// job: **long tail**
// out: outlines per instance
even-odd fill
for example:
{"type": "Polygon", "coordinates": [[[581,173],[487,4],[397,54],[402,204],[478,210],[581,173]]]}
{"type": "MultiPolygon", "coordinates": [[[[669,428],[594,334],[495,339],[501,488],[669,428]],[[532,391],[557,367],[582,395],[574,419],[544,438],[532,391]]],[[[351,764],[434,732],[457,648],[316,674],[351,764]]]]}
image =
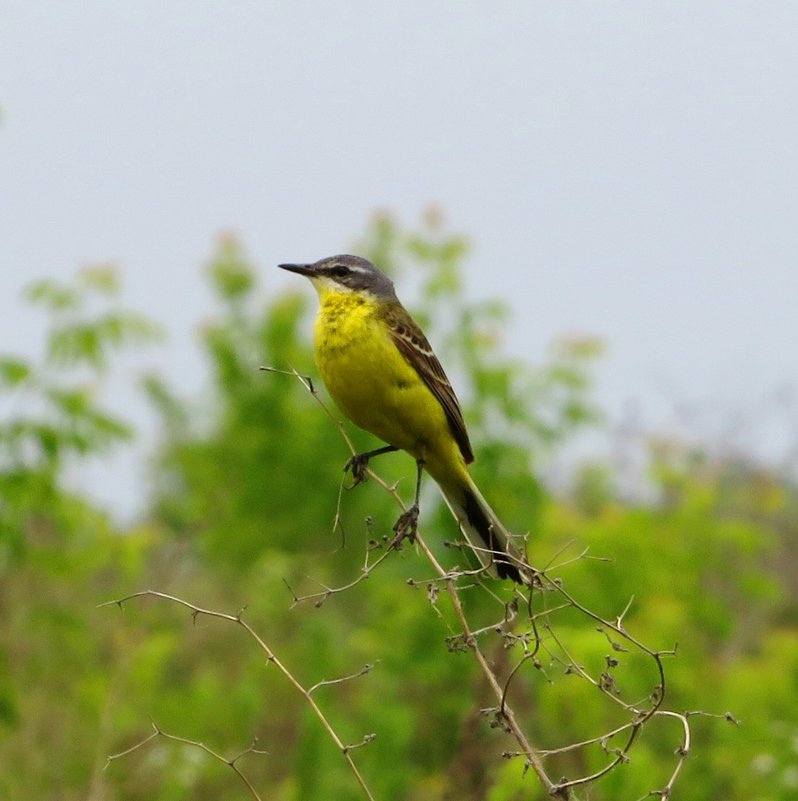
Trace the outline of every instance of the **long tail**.
{"type": "Polygon", "coordinates": [[[529,584],[531,580],[530,575],[523,567],[525,561],[522,555],[512,542],[511,536],[488,504],[471,478],[467,475],[467,483],[463,482],[454,487],[439,485],[446,502],[459,524],[462,531],[482,563],[488,567],[492,564],[500,578],[508,578],[519,584],[529,584]],[[478,540],[482,541],[483,545],[478,544],[478,540]]]}

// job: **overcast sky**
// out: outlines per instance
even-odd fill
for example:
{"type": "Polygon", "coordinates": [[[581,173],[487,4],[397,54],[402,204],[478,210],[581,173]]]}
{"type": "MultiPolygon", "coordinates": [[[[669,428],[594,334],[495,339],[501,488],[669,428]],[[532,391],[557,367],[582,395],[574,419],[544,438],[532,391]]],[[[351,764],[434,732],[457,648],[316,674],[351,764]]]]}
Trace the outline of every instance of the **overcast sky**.
{"type": "MultiPolygon", "coordinates": [[[[567,332],[599,335],[610,349],[599,370],[599,399],[615,420],[632,401],[647,425],[668,426],[677,401],[721,415],[738,408],[773,415],[756,423],[774,451],[795,433],[798,330],[798,2],[566,2],[332,2],[2,1],[0,17],[0,351],[28,351],[41,333],[41,319],[18,302],[20,288],[35,277],[69,276],[86,263],[113,261],[124,270],[128,302],[167,323],[172,345],[151,360],[189,390],[198,388],[205,369],[192,343],[197,323],[210,307],[200,270],[221,230],[235,230],[273,287],[287,286],[275,263],[316,259],[347,248],[375,209],[390,209],[410,225],[431,202],[443,208],[451,228],[467,233],[475,245],[467,276],[471,295],[504,297],[516,311],[507,346],[539,362],[551,340],[567,332]],[[792,401],[773,413],[769,399],[779,392],[792,401]]],[[[119,475],[103,493],[119,501],[119,475]]]]}

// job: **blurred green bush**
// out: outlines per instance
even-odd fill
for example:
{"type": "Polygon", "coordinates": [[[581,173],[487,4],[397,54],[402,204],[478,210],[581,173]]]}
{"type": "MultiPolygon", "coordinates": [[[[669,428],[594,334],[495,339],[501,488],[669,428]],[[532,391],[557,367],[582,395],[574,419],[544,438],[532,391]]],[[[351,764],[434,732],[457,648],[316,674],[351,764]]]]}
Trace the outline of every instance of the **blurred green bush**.
{"type": "MultiPolygon", "coordinates": [[[[233,757],[257,739],[259,751],[236,762],[264,797],[278,801],[363,798],[339,753],[301,699],[239,628],[154,601],[131,602],[119,610],[96,605],[141,589],[159,589],[211,609],[240,610],[305,687],[376,664],[365,677],[319,690],[316,696],[345,742],[356,743],[373,731],[376,740],[356,752],[356,761],[378,799],[543,799],[545,794],[519,762],[500,758],[513,744],[479,713],[490,701],[472,658],[446,649],[445,638],[452,633],[445,607],[432,607],[424,591],[405,582],[430,575],[411,547],[392,555],[369,579],[321,604],[293,605],[291,597],[350,582],[362,567],[367,543],[388,533],[397,513],[389,496],[371,483],[341,495],[339,524],[334,528],[347,449],[335,422],[295,376],[258,371],[261,365],[314,376],[309,334],[314,301],[305,289],[275,293],[267,271],[265,290],[237,241],[222,240],[207,272],[219,309],[200,337],[210,379],[201,399],[184,398],[168,378],[146,377],[142,386],[158,416],[161,435],[149,476],[151,492],[139,523],[122,531],[102,508],[68,485],[72,465],[132,441],[129,422],[101,406],[101,390],[121,349],[157,342],[158,326],[120,305],[118,277],[108,268],[85,271],[71,285],[40,281],[28,296],[49,314],[48,342],[40,364],[9,353],[0,364],[0,798],[106,799],[248,798],[248,791],[232,771],[191,745],[158,739],[106,767],[106,759],[148,737],[151,719],[161,728],[233,757]]],[[[568,544],[613,561],[579,559],[562,571],[570,587],[588,607],[611,618],[635,598],[624,623],[653,648],[679,647],[668,663],[668,704],[671,709],[734,713],[739,727],[713,718],[693,717],[693,750],[677,786],[678,798],[793,799],[798,791],[798,635],[795,597],[798,548],[798,495],[793,481],[745,460],[714,460],[675,441],[652,441],[650,456],[655,502],[622,501],[609,463],[584,465],[569,492],[553,496],[538,479],[541,456],[556,454],[575,431],[600,419],[590,399],[590,370],[601,348],[592,340],[562,341],[538,368],[509,359],[502,351],[503,303],[468,299],[461,274],[468,242],[445,231],[433,214],[408,232],[386,216],[374,219],[356,248],[392,273],[415,281],[419,301],[413,308],[458,388],[478,457],[476,478],[512,530],[530,532],[530,558],[544,566],[568,544]]],[[[518,711],[540,747],[554,747],[599,733],[611,718],[590,689],[545,664],[523,683],[527,701],[518,711]]],[[[666,781],[680,733],[659,722],[644,733],[629,762],[583,792],[594,801],[640,798],[666,781]]],[[[454,523],[431,490],[423,511],[422,531],[448,565],[464,558],[442,542],[455,537],[454,523]]],[[[406,493],[412,491],[413,462],[399,453],[382,459],[377,470],[406,493]]],[[[584,620],[575,620],[569,636],[584,643],[587,658],[604,658],[584,620]]],[[[631,661],[622,677],[629,691],[648,687],[631,661]]],[[[596,769],[586,754],[563,764],[568,773],[596,769]]],[[[363,432],[349,431],[358,448],[373,444],[363,432]]],[[[480,616],[480,599],[466,596],[471,612],[480,616]]]]}

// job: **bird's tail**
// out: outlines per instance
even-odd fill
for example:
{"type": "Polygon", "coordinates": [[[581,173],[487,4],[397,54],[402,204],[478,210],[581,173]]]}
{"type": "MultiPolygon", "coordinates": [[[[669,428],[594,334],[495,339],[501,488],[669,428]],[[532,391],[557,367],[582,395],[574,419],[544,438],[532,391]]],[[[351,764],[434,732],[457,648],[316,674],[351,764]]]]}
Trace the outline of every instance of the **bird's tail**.
{"type": "Polygon", "coordinates": [[[454,486],[439,485],[448,506],[457,520],[463,533],[482,563],[488,567],[492,565],[500,578],[508,578],[519,584],[529,584],[531,580],[530,572],[524,568],[525,560],[522,554],[512,542],[512,538],[482,495],[470,475],[466,474],[464,481],[454,486]]]}

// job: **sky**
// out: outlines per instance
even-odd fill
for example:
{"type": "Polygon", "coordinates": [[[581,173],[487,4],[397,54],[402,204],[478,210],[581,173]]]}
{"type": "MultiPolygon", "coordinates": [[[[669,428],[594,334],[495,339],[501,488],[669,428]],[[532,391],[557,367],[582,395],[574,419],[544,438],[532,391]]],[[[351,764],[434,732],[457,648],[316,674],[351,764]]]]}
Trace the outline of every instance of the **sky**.
{"type": "MultiPolygon", "coordinates": [[[[213,308],[201,273],[221,232],[235,231],[272,292],[292,282],[274,268],[279,262],[308,261],[348,249],[375,210],[388,210],[411,226],[431,204],[441,208],[452,230],[467,234],[473,246],[465,277],[472,297],[503,297],[514,309],[506,340],[508,350],[536,364],[556,338],[578,332],[603,338],[608,349],[597,370],[597,400],[616,423],[631,413],[646,428],[667,430],[688,421],[775,459],[798,442],[798,325],[795,308],[798,291],[798,6],[795,2],[578,2],[405,0],[401,3],[280,1],[244,2],[4,0],[0,14],[0,352],[33,353],[40,342],[44,320],[18,300],[23,286],[41,276],[69,277],[86,264],[113,262],[123,271],[127,302],[164,322],[170,343],[148,362],[189,393],[200,391],[206,370],[196,345],[198,324],[213,308]]],[[[79,475],[90,489],[127,514],[140,498],[136,464],[124,458],[79,475]]],[[[129,408],[148,426],[128,375],[112,387],[109,402],[129,408]]]]}

